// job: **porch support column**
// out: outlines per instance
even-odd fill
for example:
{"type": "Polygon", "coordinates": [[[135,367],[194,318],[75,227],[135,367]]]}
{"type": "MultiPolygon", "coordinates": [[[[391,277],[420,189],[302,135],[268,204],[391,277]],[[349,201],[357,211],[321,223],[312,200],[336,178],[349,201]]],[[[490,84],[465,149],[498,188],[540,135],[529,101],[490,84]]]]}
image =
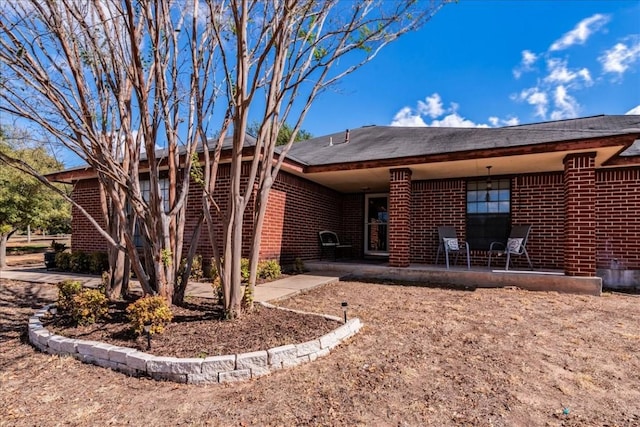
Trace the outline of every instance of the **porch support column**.
{"type": "Polygon", "coordinates": [[[408,267],[410,263],[410,221],[411,199],[411,170],[407,168],[390,169],[389,223],[389,265],[393,267],[408,267]]]}
{"type": "Polygon", "coordinates": [[[579,153],[567,155],[564,159],[564,206],[565,210],[564,239],[564,271],[567,276],[596,276],[596,214],[595,210],[596,196],[595,153],[590,153],[579,153]]]}

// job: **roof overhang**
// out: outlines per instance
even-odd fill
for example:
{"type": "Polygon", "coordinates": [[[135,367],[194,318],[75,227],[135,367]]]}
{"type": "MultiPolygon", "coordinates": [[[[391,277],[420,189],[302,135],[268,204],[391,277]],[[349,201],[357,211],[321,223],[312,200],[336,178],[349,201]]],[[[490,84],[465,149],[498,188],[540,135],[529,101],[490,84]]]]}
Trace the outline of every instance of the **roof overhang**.
{"type": "MultiPolygon", "coordinates": [[[[640,138],[640,133],[597,138],[513,147],[487,149],[414,157],[380,160],[367,162],[343,163],[318,166],[308,166],[302,171],[284,169],[292,173],[338,191],[348,193],[367,191],[387,191],[389,187],[389,170],[397,168],[409,168],[412,172],[412,180],[426,180],[456,178],[481,177],[487,174],[486,166],[492,166],[491,172],[492,176],[532,173],[556,172],[564,170],[564,160],[567,155],[579,153],[595,153],[596,168],[611,167],[621,165],[616,160],[619,154],[640,138]]],[[[625,159],[625,165],[640,164],[640,158],[632,160],[625,159]]]]}

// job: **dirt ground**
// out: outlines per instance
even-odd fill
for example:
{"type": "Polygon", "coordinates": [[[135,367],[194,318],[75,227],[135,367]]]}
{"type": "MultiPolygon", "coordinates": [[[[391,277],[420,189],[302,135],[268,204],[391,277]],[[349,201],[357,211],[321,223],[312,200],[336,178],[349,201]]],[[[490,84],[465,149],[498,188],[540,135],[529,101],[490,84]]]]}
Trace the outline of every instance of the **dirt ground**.
{"type": "MultiPolygon", "coordinates": [[[[121,373],[38,352],[26,342],[26,321],[35,309],[52,300],[54,286],[0,282],[0,426],[93,426],[97,425],[174,426],[186,425],[263,426],[321,425],[326,426],[459,426],[640,426],[640,296],[609,294],[598,297],[529,292],[515,289],[485,289],[472,292],[422,287],[344,282],[328,285],[279,303],[287,307],[341,316],[340,301],[349,301],[349,316],[358,316],[365,323],[360,333],[326,357],[252,381],[225,385],[186,385],[127,377],[121,373]]],[[[253,319],[255,328],[266,326],[253,319]]],[[[203,332],[192,340],[211,335],[203,332]]]]}

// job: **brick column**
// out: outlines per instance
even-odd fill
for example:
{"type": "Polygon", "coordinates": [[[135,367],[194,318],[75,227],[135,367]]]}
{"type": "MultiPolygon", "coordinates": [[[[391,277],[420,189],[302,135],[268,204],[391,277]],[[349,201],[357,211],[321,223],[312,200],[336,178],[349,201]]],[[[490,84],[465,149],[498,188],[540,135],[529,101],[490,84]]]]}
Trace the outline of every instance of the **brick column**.
{"type": "Polygon", "coordinates": [[[596,215],[595,206],[596,200],[595,153],[579,153],[567,155],[564,159],[564,205],[565,213],[564,236],[564,266],[565,274],[569,276],[595,276],[596,272],[596,215]]]}
{"type": "Polygon", "coordinates": [[[411,170],[407,168],[390,169],[389,222],[389,265],[393,267],[405,267],[409,266],[410,260],[410,219],[411,197],[411,170]]]}

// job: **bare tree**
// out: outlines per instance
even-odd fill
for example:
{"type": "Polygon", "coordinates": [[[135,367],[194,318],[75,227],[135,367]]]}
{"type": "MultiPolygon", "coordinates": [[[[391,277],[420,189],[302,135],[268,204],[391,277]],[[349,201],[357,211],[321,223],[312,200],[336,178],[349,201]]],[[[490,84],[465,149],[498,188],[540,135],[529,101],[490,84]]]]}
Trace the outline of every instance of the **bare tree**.
{"type": "Polygon", "coordinates": [[[231,189],[228,202],[229,208],[223,216],[224,234],[221,269],[221,276],[225,298],[225,307],[231,317],[241,314],[240,266],[244,217],[250,202],[254,200],[252,239],[250,258],[250,279],[244,297],[245,308],[252,308],[262,229],[270,190],[286,156],[312,104],[321,92],[375,57],[384,46],[430,19],[446,1],[382,0],[356,0],[347,2],[336,0],[283,0],[266,2],[258,0],[230,0],[220,5],[220,13],[212,21],[224,68],[227,97],[230,101],[233,130],[233,144],[231,158],[231,189]],[[242,156],[250,110],[259,124],[253,156],[249,158],[242,156]],[[285,123],[294,123],[289,139],[280,151],[276,152],[277,138],[285,123]],[[248,177],[241,172],[245,161],[250,161],[248,177]]]}
{"type": "MultiPolygon", "coordinates": [[[[216,43],[206,19],[202,20],[200,3],[180,4],[149,0],[129,1],[25,0],[1,5],[5,19],[0,21],[1,100],[0,111],[40,129],[86,162],[96,173],[100,186],[105,226],[101,226],[99,218],[91,218],[79,204],[75,204],[93,223],[110,245],[110,262],[113,268],[111,294],[115,295],[126,277],[126,257],[130,262],[146,294],[161,294],[169,300],[182,297],[187,282],[178,280],[184,241],[184,218],[190,182],[190,170],[197,144],[205,139],[216,96],[210,84],[216,43]],[[136,229],[144,242],[144,256],[140,255],[135,245],[136,229]],[[198,106],[202,111],[195,112],[197,99],[207,99],[198,106]]],[[[32,169],[28,165],[13,163],[24,170],[32,169]]]]}

